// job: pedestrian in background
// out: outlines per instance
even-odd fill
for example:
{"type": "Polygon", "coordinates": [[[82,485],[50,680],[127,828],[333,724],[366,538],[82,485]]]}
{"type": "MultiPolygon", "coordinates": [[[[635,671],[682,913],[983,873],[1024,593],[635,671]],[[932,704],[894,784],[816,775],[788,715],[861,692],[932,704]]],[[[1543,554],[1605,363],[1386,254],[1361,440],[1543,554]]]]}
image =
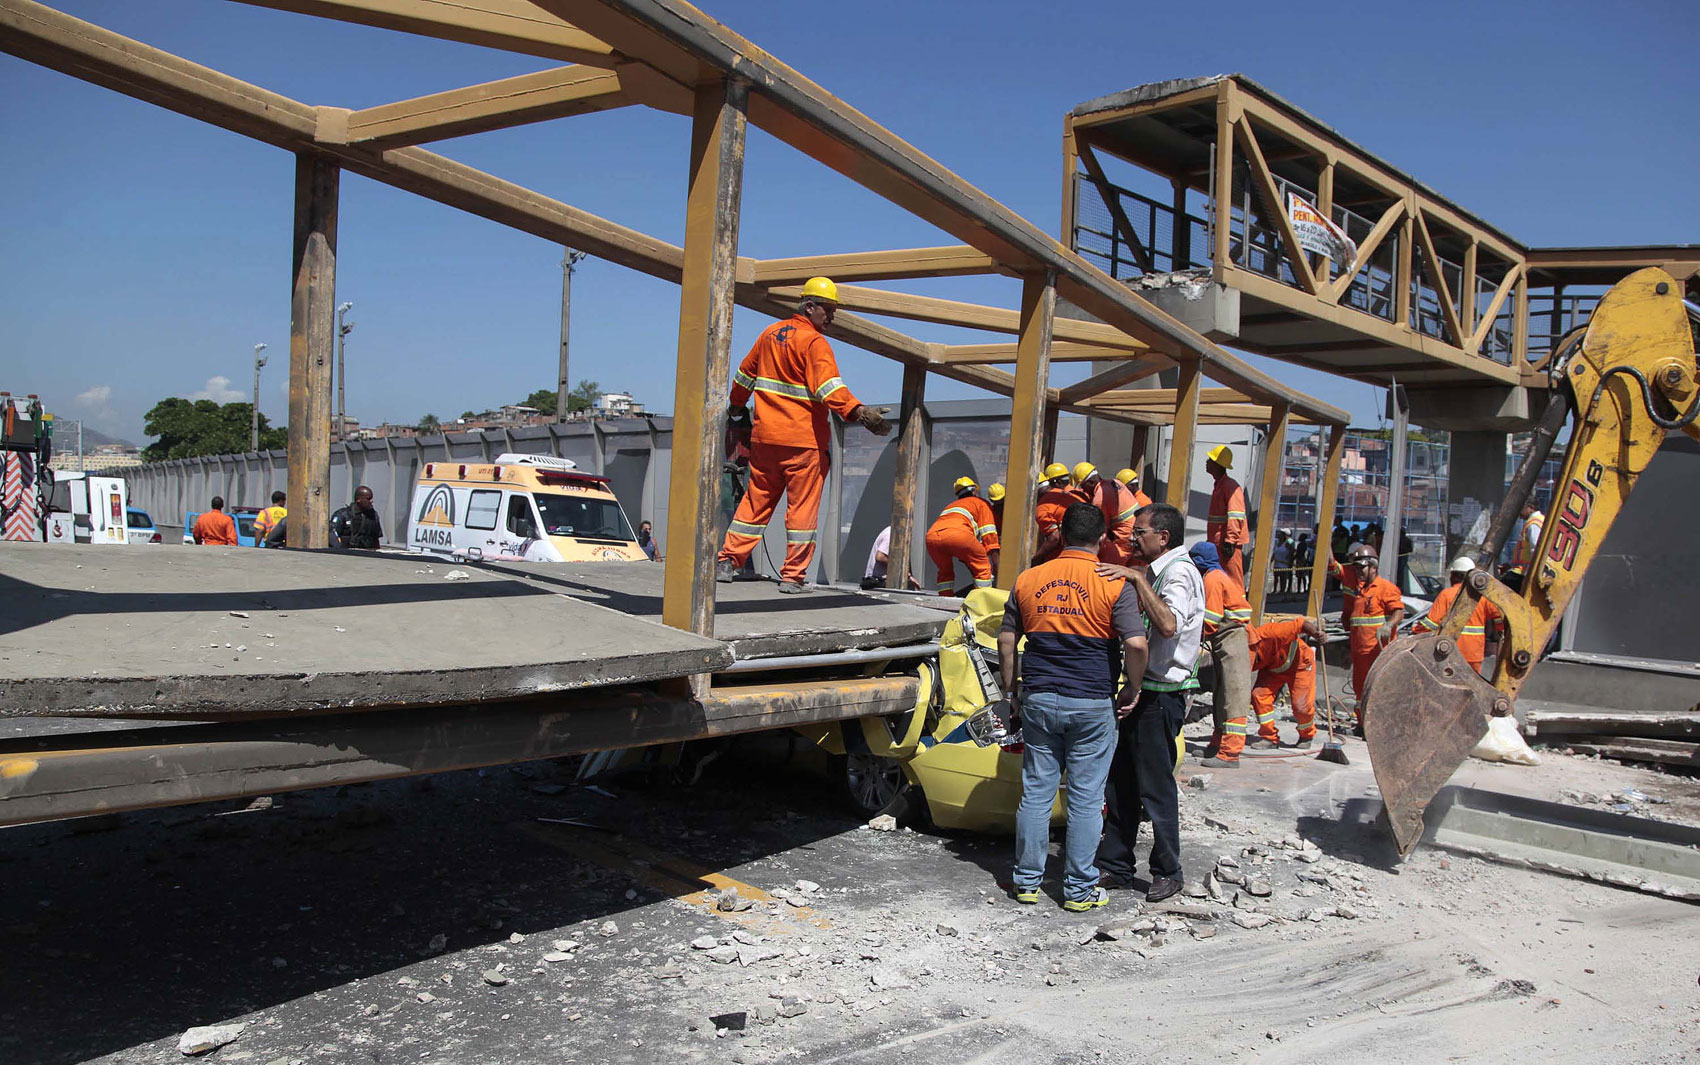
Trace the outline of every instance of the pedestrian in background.
{"type": "Polygon", "coordinates": [[[1008,600],[999,637],[1000,675],[1013,713],[1019,715],[1024,745],[1022,798],[1018,809],[1014,896],[1022,904],[1037,904],[1048,851],[1050,815],[1064,771],[1068,779],[1063,908],[1076,913],[1102,906],[1108,900],[1095,861],[1102,824],[1105,780],[1116,751],[1118,705],[1131,709],[1139,687],[1125,678],[1143,676],[1148,645],[1133,583],[1097,574],[1098,551],[1105,534],[1105,520],[1098,506],[1078,502],[1067,508],[1061,524],[1063,549],[1056,558],[1021,572],[1008,600]]]}
{"type": "Polygon", "coordinates": [[[646,519],[641,521],[637,534],[637,542],[647,558],[652,561],[659,561],[658,545],[654,537],[652,523],[646,519]]]}
{"type": "Polygon", "coordinates": [[[286,493],[280,490],[271,493],[271,506],[261,510],[254,520],[254,534],[256,547],[268,547],[270,536],[273,530],[287,515],[286,503],[286,493]]]}
{"type": "Polygon", "coordinates": [[[380,517],[373,506],[374,494],[368,486],[362,485],[356,489],[352,503],[337,510],[331,517],[331,547],[345,549],[375,550],[379,548],[383,533],[380,517]]]}
{"type": "Polygon", "coordinates": [[[1145,561],[1149,579],[1137,569],[1100,563],[1098,574],[1124,578],[1134,584],[1144,616],[1149,653],[1136,703],[1117,702],[1121,732],[1106,791],[1108,814],[1098,860],[1106,875],[1130,883],[1134,874],[1134,846],[1141,820],[1151,820],[1153,839],[1149,860],[1151,880],[1146,897],[1152,903],[1172,896],[1183,886],[1179,852],[1178,795],[1174,776],[1175,744],[1185,717],[1185,692],[1197,687],[1195,669],[1204,618],[1204,594],[1201,576],[1186,554],[1183,514],[1173,506],[1155,503],[1137,511],[1131,542],[1136,562],[1145,561]]]}
{"type": "Polygon", "coordinates": [[[225,503],[223,497],[215,495],[210,501],[210,510],[199,515],[194,524],[192,531],[192,537],[195,544],[217,546],[237,546],[239,543],[235,521],[223,511],[225,503]]]}

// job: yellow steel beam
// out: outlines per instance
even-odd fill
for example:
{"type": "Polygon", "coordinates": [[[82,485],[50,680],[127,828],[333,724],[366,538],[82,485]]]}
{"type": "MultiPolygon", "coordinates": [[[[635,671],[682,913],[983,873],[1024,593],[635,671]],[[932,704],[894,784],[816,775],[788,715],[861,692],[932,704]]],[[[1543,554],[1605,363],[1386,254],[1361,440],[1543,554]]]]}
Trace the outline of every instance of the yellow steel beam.
{"type": "Polygon", "coordinates": [[[289,403],[287,489],[295,518],[287,527],[287,547],[323,549],[328,547],[332,508],[329,493],[331,412],[336,293],[335,284],[340,170],[329,160],[300,154],[296,158],[293,255],[294,271],[290,326],[289,403]]]}
{"type": "Polygon", "coordinates": [[[839,283],[865,281],[980,275],[1001,272],[1001,267],[990,257],[968,245],[887,250],[751,261],[751,268],[746,280],[762,285],[775,286],[800,284],[811,277],[824,275],[839,283]]]}
{"type": "Polygon", "coordinates": [[[576,63],[611,66],[618,58],[607,44],[524,0],[238,0],[256,6],[299,13],[576,63]]]}
{"type": "Polygon", "coordinates": [[[1259,494],[1258,526],[1254,538],[1252,567],[1249,577],[1252,586],[1247,590],[1253,610],[1253,624],[1261,624],[1266,602],[1285,455],[1285,445],[1291,411],[1286,405],[1275,405],[1270,416],[1259,494]]]}
{"type": "Polygon", "coordinates": [[[1170,453],[1169,477],[1165,502],[1179,509],[1184,517],[1187,513],[1190,494],[1190,473],[1202,387],[1202,372],[1197,361],[1189,361],[1180,365],[1170,453]]]}
{"type": "Polygon", "coordinates": [[[1033,550],[1035,492],[1043,458],[1042,450],[1045,419],[1045,386],[1049,370],[1049,352],[1057,298],[1054,273],[1047,272],[1024,279],[1021,302],[1019,352],[1016,375],[1018,383],[1012,407],[1007,468],[1004,525],[1010,540],[1001,551],[997,587],[1012,589],[1017,575],[1025,568],[1033,550]]]}

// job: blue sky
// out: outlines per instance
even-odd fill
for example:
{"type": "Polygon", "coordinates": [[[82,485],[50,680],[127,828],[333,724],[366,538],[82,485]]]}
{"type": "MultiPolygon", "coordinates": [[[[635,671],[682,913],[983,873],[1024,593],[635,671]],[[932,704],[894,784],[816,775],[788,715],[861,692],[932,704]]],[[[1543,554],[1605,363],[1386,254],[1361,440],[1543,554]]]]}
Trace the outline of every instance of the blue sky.
{"type": "MultiPolygon", "coordinates": [[[[1059,227],[1061,116],[1079,101],[1149,81],[1232,71],[1245,73],[1526,244],[1550,245],[1700,242],[1700,148],[1688,127],[1700,82],[1691,47],[1700,37],[1700,5],[1692,2],[1501,4],[1429,2],[1418,8],[1356,4],[1189,4],[953,2],[798,5],[726,0],[705,9],[1050,232],[1059,227]]],[[[0,200],[0,388],[42,394],[52,410],[141,443],[142,412],[166,395],[246,398],[254,343],[269,344],[261,407],[276,424],[285,420],[293,160],[287,153],[0,54],[0,200]]],[[[348,348],[348,410],[366,424],[488,408],[555,383],[561,248],[349,174],[343,177],[338,296],[355,304],[348,348]]],[[[552,66],[551,62],[210,0],[60,0],[52,6],[308,103],[363,107],[552,66]]],[[[435,143],[434,150],[675,243],[682,239],[687,119],[633,109],[435,143]]],[[[764,257],[955,242],[752,127],[746,169],[741,253],[764,257]]],[[[574,275],[573,374],[671,411],[677,288],[591,258],[574,275]]],[[[1381,401],[1369,386],[1279,366],[1285,378],[1375,424],[1381,401]]],[[[895,398],[900,375],[894,363],[839,345],[843,374],[865,399],[895,398]]],[[[916,291],[1014,306],[1015,282],[985,277],[904,286],[916,291]]],[[[765,320],[739,310],[733,357],[740,357],[765,320]]],[[[960,331],[900,323],[923,339],[969,341],[960,331]]],[[[978,391],[940,380],[933,397],[974,398],[978,391]]]]}

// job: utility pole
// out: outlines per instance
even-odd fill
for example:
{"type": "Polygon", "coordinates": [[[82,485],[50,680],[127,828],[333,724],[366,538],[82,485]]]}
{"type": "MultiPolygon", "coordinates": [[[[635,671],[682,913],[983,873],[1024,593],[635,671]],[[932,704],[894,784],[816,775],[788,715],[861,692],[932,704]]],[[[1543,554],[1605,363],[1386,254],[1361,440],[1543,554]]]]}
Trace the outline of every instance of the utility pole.
{"type": "Polygon", "coordinates": [[[561,263],[563,270],[563,279],[561,303],[561,315],[556,423],[567,421],[568,398],[570,389],[569,377],[570,289],[572,275],[577,263],[588,254],[568,248],[564,249],[565,255],[561,263]]]}
{"type": "Polygon", "coordinates": [[[260,353],[268,347],[264,342],[254,345],[254,378],[253,399],[251,418],[250,451],[258,451],[259,437],[259,416],[261,368],[265,365],[267,360],[260,353]]]}
{"type": "Polygon", "coordinates": [[[346,411],[344,389],[345,355],[345,339],[356,323],[343,321],[343,317],[353,306],[351,302],[343,302],[337,307],[338,333],[335,435],[335,439],[340,440],[344,439],[346,431],[346,411]]]}

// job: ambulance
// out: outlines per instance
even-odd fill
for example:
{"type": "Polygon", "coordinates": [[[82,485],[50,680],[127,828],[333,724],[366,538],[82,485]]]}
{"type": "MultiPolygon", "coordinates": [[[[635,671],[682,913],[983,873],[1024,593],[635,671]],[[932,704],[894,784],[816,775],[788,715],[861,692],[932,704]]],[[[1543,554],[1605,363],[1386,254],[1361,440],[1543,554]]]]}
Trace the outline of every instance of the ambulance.
{"type": "Polygon", "coordinates": [[[127,544],[129,540],[127,520],[128,503],[126,482],[122,479],[73,471],[55,471],[53,491],[49,501],[45,535],[48,543],[127,544]]]}
{"type": "Polygon", "coordinates": [[[571,460],[550,456],[503,453],[492,463],[428,462],[411,499],[406,545],[409,552],[467,560],[566,562],[593,561],[638,561],[646,558],[606,478],[581,472],[571,460]]]}

